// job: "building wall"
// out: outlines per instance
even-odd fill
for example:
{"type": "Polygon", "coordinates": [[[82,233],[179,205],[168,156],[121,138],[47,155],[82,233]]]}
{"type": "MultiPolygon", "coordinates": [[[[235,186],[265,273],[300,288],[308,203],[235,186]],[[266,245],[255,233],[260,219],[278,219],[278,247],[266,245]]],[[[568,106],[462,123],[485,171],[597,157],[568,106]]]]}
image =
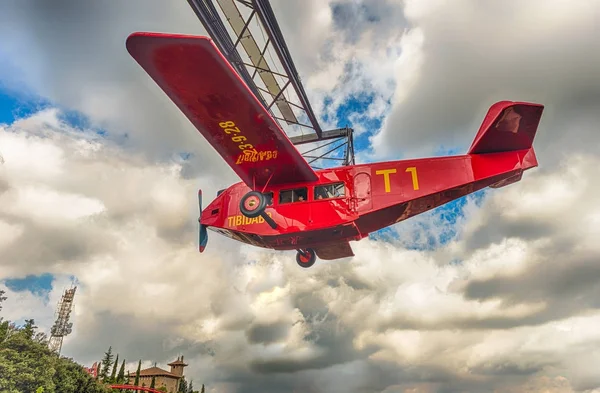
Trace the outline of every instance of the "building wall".
{"type": "Polygon", "coordinates": [[[166,386],[168,392],[170,393],[174,393],[177,391],[178,383],[178,379],[167,377],[162,376],[156,378],[156,386],[157,388],[163,385],[166,386]]]}
{"type": "MultiPolygon", "coordinates": [[[[176,393],[178,386],[178,379],[172,377],[160,376],[155,376],[155,389],[157,389],[164,385],[167,389],[167,393],[176,393]]],[[[143,386],[150,387],[152,380],[152,376],[140,376],[139,382],[139,386],[143,386]]],[[[133,378],[130,383],[133,384],[134,382],[133,378]]]]}

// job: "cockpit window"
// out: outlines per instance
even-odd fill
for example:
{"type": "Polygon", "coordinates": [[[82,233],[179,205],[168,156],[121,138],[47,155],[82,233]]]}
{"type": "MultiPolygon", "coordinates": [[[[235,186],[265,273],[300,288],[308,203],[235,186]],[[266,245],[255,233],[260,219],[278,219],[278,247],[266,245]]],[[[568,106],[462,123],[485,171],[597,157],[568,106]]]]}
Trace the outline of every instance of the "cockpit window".
{"type": "Polygon", "coordinates": [[[284,190],[280,191],[279,196],[279,203],[283,204],[286,203],[298,202],[302,202],[307,200],[307,187],[302,187],[304,188],[300,188],[289,190],[284,190]]]}
{"type": "Polygon", "coordinates": [[[335,183],[324,185],[316,186],[314,190],[314,199],[316,200],[336,198],[345,197],[345,186],[343,182],[335,183]]]}
{"type": "Polygon", "coordinates": [[[272,206],[273,204],[273,192],[265,192],[264,194],[266,198],[267,202],[267,206],[272,206]]]}

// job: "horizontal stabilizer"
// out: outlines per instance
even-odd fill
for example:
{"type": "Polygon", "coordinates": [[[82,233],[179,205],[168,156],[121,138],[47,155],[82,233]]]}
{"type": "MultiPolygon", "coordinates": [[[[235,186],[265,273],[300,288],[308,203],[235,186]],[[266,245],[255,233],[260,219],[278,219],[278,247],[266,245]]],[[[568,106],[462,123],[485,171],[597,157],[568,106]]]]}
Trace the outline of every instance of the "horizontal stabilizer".
{"type": "Polygon", "coordinates": [[[467,154],[479,154],[512,151],[527,149],[531,148],[543,112],[544,106],[539,104],[521,102],[501,101],[491,106],[467,154]]]}

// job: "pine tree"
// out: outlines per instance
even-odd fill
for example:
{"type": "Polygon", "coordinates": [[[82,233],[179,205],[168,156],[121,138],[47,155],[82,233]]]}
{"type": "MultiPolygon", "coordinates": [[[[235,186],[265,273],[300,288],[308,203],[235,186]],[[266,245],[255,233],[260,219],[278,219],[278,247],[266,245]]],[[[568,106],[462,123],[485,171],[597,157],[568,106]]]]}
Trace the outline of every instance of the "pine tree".
{"type": "Polygon", "coordinates": [[[35,329],[37,329],[37,326],[35,326],[34,319],[27,319],[26,321],[25,319],[25,324],[22,331],[25,336],[30,340],[32,340],[34,336],[35,332],[35,329]]]}
{"type": "Polygon", "coordinates": [[[154,389],[155,387],[155,376],[152,376],[151,385],[150,383],[150,388],[154,389]]]}
{"type": "Polygon", "coordinates": [[[202,384],[201,393],[205,393],[205,389],[204,384],[202,384]]]}
{"type": "Polygon", "coordinates": [[[103,359],[101,363],[102,363],[102,369],[101,373],[100,378],[102,381],[106,381],[108,376],[113,357],[112,351],[112,347],[110,346],[103,359]]]}
{"type": "Polygon", "coordinates": [[[116,382],[116,375],[118,364],[118,360],[119,358],[118,353],[114,362],[112,372],[110,377],[109,382],[112,383],[116,382]]]}
{"type": "Polygon", "coordinates": [[[179,384],[179,387],[177,391],[179,393],[187,393],[187,383],[185,379],[185,377],[181,377],[179,384]]]}
{"type": "MultiPolygon", "coordinates": [[[[0,290],[0,310],[2,310],[2,307],[1,303],[7,299],[5,296],[2,296],[6,293],[5,292],[4,290],[0,290]]],[[[1,318],[0,321],[2,321],[1,318]]]]}
{"type": "Polygon", "coordinates": [[[124,383],[125,379],[125,369],[124,371],[125,363],[125,359],[123,359],[122,363],[117,376],[117,380],[116,382],[120,384],[124,383]]]}
{"type": "Polygon", "coordinates": [[[139,361],[134,384],[135,386],[139,386],[140,373],[141,369],[141,358],[139,361]]]}
{"type": "Polygon", "coordinates": [[[189,385],[188,383],[187,393],[193,393],[193,380],[190,380],[189,385]]]}

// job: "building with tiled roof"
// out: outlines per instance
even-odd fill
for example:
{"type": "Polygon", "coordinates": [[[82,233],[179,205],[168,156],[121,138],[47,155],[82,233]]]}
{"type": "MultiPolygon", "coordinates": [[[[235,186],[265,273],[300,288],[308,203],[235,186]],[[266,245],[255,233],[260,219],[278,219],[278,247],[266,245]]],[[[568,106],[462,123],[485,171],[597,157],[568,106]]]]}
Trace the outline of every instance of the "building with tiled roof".
{"type": "MultiPolygon", "coordinates": [[[[166,388],[168,393],[175,393],[178,389],[180,380],[183,376],[183,369],[188,365],[183,362],[183,355],[180,359],[179,356],[176,361],[169,363],[170,371],[165,370],[155,366],[141,370],[140,371],[140,376],[138,386],[151,387],[153,377],[155,381],[155,388],[158,389],[163,386],[166,388]]],[[[128,372],[129,384],[133,385],[135,381],[136,373],[128,372]]]]}

